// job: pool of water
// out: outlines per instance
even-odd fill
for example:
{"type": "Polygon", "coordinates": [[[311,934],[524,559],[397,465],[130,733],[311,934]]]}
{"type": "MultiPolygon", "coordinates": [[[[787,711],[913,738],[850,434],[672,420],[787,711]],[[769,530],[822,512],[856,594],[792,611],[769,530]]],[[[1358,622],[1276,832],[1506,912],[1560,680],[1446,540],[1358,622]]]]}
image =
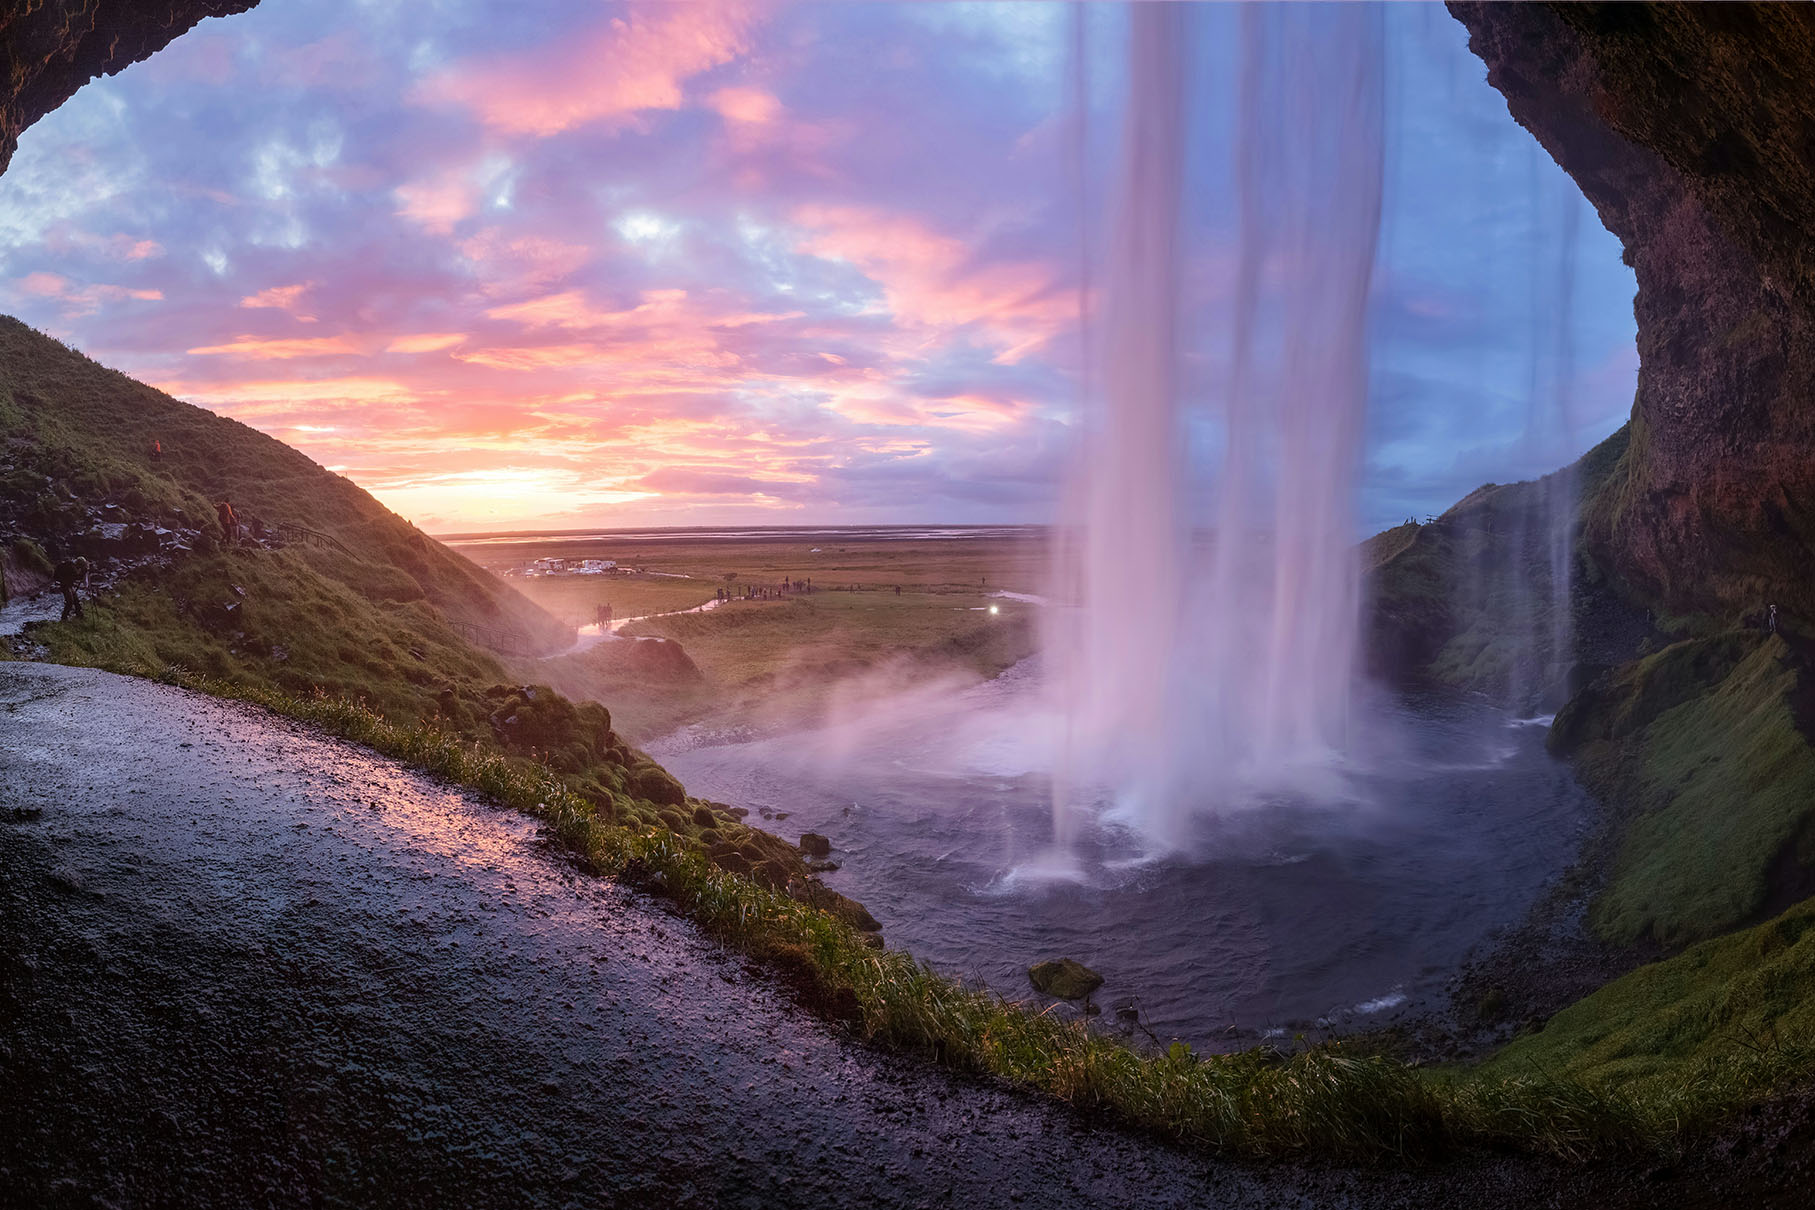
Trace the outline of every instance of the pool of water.
{"type": "Polygon", "coordinates": [[[1515,923],[1578,849],[1591,805],[1568,771],[1543,750],[1547,719],[1518,719],[1480,705],[1381,696],[1371,705],[1374,756],[1343,771],[1338,794],[1277,796],[1226,807],[1207,800],[1185,851],[1158,852],[1112,808],[1087,812],[1069,852],[1054,853],[1050,777],[1056,721],[1042,711],[1036,670],[1025,665],[983,685],[948,684],[851,702],[822,730],[727,744],[676,735],[653,751],[694,793],[778,816],[756,821],[790,838],[810,830],[830,836],[840,865],[827,884],[864,902],[884,925],[887,938],[947,973],[983,982],[1017,999],[1030,994],[1025,968],[1048,957],[1073,956],[1106,976],[1097,1002],[1111,1008],[1137,1001],[1142,1023],[1156,1035],[1211,1046],[1306,1030],[1368,1026],[1435,1004],[1463,958],[1501,927],[1515,923]]]}

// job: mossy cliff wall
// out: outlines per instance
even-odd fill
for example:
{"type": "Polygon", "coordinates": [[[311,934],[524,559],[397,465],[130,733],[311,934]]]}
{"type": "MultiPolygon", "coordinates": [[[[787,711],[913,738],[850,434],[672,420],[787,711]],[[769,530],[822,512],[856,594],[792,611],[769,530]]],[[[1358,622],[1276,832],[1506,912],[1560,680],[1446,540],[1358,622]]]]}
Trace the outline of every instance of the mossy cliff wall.
{"type": "Polygon", "coordinates": [[[1586,504],[1584,536],[1591,551],[1636,598],[1669,614],[1705,613],[1730,618],[1772,601],[1803,618],[1815,617],[1815,246],[1815,10],[1798,5],[1507,4],[1450,2],[1511,113],[1577,181],[1635,270],[1640,371],[1628,450],[1604,488],[1586,504]]]}

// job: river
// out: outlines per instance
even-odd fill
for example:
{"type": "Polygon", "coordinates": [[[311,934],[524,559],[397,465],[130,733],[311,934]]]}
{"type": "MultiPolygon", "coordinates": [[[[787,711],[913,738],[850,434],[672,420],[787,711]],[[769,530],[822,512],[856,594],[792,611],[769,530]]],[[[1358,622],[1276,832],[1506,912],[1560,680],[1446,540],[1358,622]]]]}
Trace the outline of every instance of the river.
{"type": "Polygon", "coordinates": [[[1473,948],[1520,918],[1579,848],[1592,806],[1565,766],[1544,752],[1545,719],[1518,719],[1476,704],[1379,696],[1372,712],[1386,742],[1367,766],[1348,770],[1337,801],[1285,796],[1205,815],[1187,852],[1153,853],[1111,808],[1094,814],[1067,860],[1054,859],[1048,749],[1037,740],[1053,723],[1040,711],[1036,670],[1023,664],[995,681],[850,702],[826,729],[727,744],[680,734],[652,750],[694,793],[771,814],[751,818],[788,836],[811,830],[830,836],[839,867],[827,884],[864,902],[883,923],[887,938],[950,974],[981,981],[1014,998],[1031,994],[1025,967],[1047,957],[1072,956],[1106,976],[1097,1003],[1127,1010],[1154,1036],[1212,1046],[1246,1044],[1261,1038],[1376,1024],[1439,1005],[1446,982],[1473,948]]]}

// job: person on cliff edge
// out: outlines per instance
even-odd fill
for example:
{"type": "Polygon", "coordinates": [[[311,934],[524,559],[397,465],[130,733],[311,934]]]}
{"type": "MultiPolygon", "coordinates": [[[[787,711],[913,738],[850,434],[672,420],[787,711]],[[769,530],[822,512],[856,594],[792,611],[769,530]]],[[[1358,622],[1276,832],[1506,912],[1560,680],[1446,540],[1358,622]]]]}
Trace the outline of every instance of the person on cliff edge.
{"type": "Polygon", "coordinates": [[[237,519],[229,498],[224,498],[216,505],[219,522],[223,532],[224,540],[227,545],[232,545],[236,539],[238,527],[237,519]]]}

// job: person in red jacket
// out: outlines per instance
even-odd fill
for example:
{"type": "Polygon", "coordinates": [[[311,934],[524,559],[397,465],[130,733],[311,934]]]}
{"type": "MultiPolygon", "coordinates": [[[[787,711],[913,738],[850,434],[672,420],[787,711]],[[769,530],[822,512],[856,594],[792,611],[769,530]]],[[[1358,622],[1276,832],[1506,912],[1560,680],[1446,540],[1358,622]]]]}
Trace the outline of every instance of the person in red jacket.
{"type": "Polygon", "coordinates": [[[237,519],[229,499],[224,498],[216,505],[217,513],[223,533],[225,542],[230,545],[236,540],[238,526],[237,519]]]}

